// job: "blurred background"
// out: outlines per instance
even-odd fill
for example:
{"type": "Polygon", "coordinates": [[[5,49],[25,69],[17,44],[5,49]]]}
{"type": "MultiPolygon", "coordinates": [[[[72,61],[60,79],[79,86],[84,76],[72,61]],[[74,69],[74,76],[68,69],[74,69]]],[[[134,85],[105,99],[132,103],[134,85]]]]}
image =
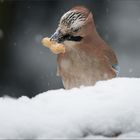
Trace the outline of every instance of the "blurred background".
{"type": "Polygon", "coordinates": [[[0,96],[4,96],[6,95],[14,97],[19,97],[23,95],[27,95],[28,97],[32,97],[42,92],[49,90],[58,89],[63,87],[60,77],[56,77],[56,55],[52,54],[49,49],[46,48],[41,45],[40,41],[43,37],[51,35],[55,30],[57,26],[59,20],[62,15],[68,10],[74,6],[79,5],[85,6],[90,9],[93,13],[94,18],[97,30],[102,38],[111,46],[116,53],[118,58],[121,69],[119,76],[122,77],[140,77],[140,1],[136,0],[8,0],[0,0],[0,96]]]}

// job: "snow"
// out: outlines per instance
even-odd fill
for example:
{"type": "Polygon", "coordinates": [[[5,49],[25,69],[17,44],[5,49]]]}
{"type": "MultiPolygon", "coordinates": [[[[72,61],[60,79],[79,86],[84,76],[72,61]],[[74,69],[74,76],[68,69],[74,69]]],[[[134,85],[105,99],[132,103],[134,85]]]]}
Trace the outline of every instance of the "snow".
{"type": "Polygon", "coordinates": [[[25,139],[57,138],[82,138],[86,139],[99,138],[136,138],[140,137],[140,78],[116,78],[111,80],[98,82],[95,86],[91,87],[84,87],[76,88],[69,90],[60,89],[58,90],[53,90],[40,94],[35,97],[31,99],[24,96],[18,99],[14,99],[7,97],[0,98],[0,138],[12,139],[16,139],[20,138],[25,139]]]}

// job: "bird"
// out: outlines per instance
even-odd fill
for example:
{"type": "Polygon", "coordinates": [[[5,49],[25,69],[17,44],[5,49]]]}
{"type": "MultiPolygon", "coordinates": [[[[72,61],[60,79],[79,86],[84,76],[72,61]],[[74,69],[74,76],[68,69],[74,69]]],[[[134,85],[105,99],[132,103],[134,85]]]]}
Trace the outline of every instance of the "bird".
{"type": "Polygon", "coordinates": [[[53,40],[59,43],[62,43],[65,47],[65,53],[62,53],[58,54],[57,59],[57,76],[60,76],[65,89],[79,88],[81,86],[93,86],[95,85],[97,81],[102,81],[114,78],[118,75],[119,69],[118,61],[116,55],[110,46],[101,38],[96,29],[94,21],[92,12],[87,8],[83,6],[75,6],[67,12],[61,17],[57,28],[55,32],[51,37],[51,40],[53,40]]]}

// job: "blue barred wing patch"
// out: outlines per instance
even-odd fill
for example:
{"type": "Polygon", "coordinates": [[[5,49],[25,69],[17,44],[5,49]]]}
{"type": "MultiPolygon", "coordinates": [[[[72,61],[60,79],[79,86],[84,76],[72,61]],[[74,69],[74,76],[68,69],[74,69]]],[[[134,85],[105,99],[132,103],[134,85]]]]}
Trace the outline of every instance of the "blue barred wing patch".
{"type": "Polygon", "coordinates": [[[116,72],[116,77],[117,77],[120,71],[120,68],[118,64],[113,64],[112,67],[116,72]]]}

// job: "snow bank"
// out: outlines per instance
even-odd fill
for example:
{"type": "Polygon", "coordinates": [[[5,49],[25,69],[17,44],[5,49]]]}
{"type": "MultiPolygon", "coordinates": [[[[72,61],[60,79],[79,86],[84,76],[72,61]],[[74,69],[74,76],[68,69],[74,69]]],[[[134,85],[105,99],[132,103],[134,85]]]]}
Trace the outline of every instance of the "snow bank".
{"type": "Polygon", "coordinates": [[[63,89],[50,91],[40,94],[35,97],[31,99],[26,97],[22,97],[18,99],[14,99],[6,97],[4,98],[0,98],[0,138],[26,138],[30,139],[49,138],[93,138],[114,137],[112,138],[140,137],[140,79],[132,78],[116,78],[111,80],[99,82],[93,87],[81,87],[80,89],[64,90],[63,89]]]}

